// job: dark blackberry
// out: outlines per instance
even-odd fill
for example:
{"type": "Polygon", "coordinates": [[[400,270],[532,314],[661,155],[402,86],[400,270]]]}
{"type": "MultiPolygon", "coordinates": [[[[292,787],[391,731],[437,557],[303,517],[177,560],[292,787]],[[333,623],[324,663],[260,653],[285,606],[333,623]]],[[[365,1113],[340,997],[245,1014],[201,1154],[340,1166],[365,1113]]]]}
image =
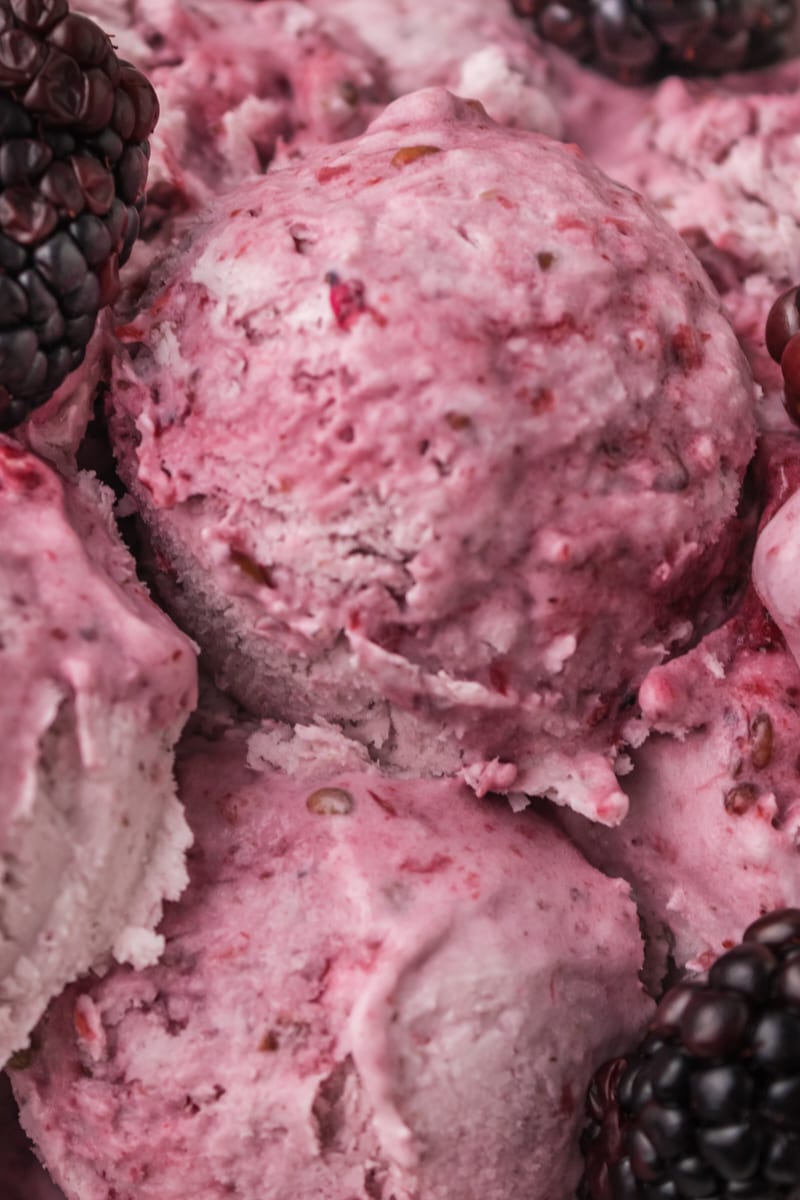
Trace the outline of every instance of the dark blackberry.
{"type": "Polygon", "coordinates": [[[650,1200],[654,1197],[697,1200],[795,1200],[800,1196],[800,909],[787,909],[764,916],[747,928],[742,943],[721,956],[703,977],[685,979],[663,997],[641,1046],[628,1056],[608,1061],[595,1073],[587,1098],[587,1124],[581,1140],[586,1165],[579,1189],[580,1200],[650,1200]]]}
{"type": "Polygon", "coordinates": [[[800,424],[800,287],[795,286],[782,294],[774,303],[768,315],[765,332],[766,346],[772,358],[781,365],[784,384],[784,405],[789,416],[795,423],[800,424]]]}
{"type": "Polygon", "coordinates": [[[517,15],[531,19],[538,34],[563,50],[628,84],[660,78],[671,73],[710,74],[761,66],[782,56],[796,11],[796,0],[511,0],[517,15]]]}
{"type": "Polygon", "coordinates": [[[118,59],[108,36],[89,18],[68,12],[67,0],[0,0],[0,432],[11,428],[46,400],[82,360],[100,309],[115,299],[119,289],[118,267],[128,257],[138,232],[146,182],[150,137],[159,111],[154,89],[134,67],[118,59]]]}

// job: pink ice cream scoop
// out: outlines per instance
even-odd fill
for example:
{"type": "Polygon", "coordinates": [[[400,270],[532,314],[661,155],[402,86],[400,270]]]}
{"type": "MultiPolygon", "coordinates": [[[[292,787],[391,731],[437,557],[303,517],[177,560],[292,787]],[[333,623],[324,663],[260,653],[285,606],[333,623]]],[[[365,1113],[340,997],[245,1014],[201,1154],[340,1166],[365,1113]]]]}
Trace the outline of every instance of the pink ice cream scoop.
{"type": "MultiPolygon", "coordinates": [[[[744,923],[766,911],[796,904],[800,891],[800,812],[797,783],[797,748],[800,737],[800,672],[779,640],[764,642],[759,607],[751,597],[752,641],[748,641],[737,618],[685,657],[657,670],[643,685],[643,708],[650,721],[672,726],[674,732],[654,733],[642,748],[632,754],[633,773],[625,779],[631,806],[629,816],[617,830],[600,830],[579,818],[565,818],[569,831],[593,863],[630,881],[649,935],[679,967],[702,968],[737,941],[744,923]]],[[[652,968],[656,976],[663,974],[665,957],[656,950],[652,968]]]]}
{"type": "Polygon", "coordinates": [[[0,909],[0,1062],[24,1045],[49,1000],[70,980],[113,955],[138,964],[154,961],[162,943],[152,931],[160,916],[162,898],[177,896],[186,881],[184,858],[190,835],[176,797],[172,773],[173,745],[195,699],[194,648],[153,604],[136,579],[133,562],[114,531],[111,496],[88,475],[66,482],[11,440],[0,439],[0,716],[0,738],[9,751],[0,757],[0,909]]]}
{"type": "Polygon", "coordinates": [[[139,973],[122,968],[70,988],[50,1009],[30,1062],[12,1073],[24,1124],[69,1200],[185,1200],[185,1196],[320,1200],[510,1200],[567,1200],[577,1183],[583,1088],[593,1066],[640,1031],[652,1008],[639,981],[642,951],[636,912],[625,885],[595,872],[546,819],[476,799],[457,781],[388,780],[369,767],[326,761],[308,729],[300,745],[261,733],[253,739],[248,770],[241,737],[186,744],[179,780],[195,836],[189,889],[160,925],[166,948],[162,963],[139,973]],[[266,764],[289,758],[296,764],[294,776],[266,764]]]}
{"type": "Polygon", "coordinates": [[[298,722],[332,720],[391,768],[435,775],[459,771],[476,789],[544,793],[606,823],[620,819],[626,803],[612,770],[628,704],[646,671],[692,638],[719,606],[710,588],[730,547],[726,538],[752,442],[752,385],[743,356],[703,272],[683,243],[636,195],[604,178],[575,148],[494,125],[481,109],[434,88],[394,102],[362,138],[312,155],[228,195],[200,223],[137,322],[123,331],[137,352],[116,366],[110,405],[119,464],[149,531],[164,597],[203,648],[219,683],[253,711],[298,722]]]}
{"type": "Polygon", "coordinates": [[[378,55],[385,66],[389,89],[396,96],[431,86],[443,86],[464,98],[479,99],[496,122],[561,137],[562,124],[554,94],[556,89],[549,66],[549,49],[515,16],[508,0],[458,0],[457,4],[433,4],[420,0],[375,4],[375,0],[306,0],[307,5],[328,19],[333,18],[346,23],[378,55]]]}
{"type": "Polygon", "coordinates": [[[159,93],[161,116],[151,143],[148,201],[143,228],[145,239],[133,262],[143,268],[152,256],[146,243],[175,234],[174,223],[204,204],[213,194],[250,175],[261,173],[278,153],[295,154],[307,145],[337,141],[360,132],[388,98],[381,64],[351,27],[294,0],[276,0],[259,4],[246,0],[135,0],[121,5],[110,0],[84,0],[82,7],[113,36],[123,56],[145,72],[159,93]]]}
{"type": "Polygon", "coordinates": [[[583,83],[589,72],[571,74],[574,97],[590,96],[581,120],[566,122],[570,132],[606,172],[644,194],[692,246],[717,287],[766,397],[760,417],[767,427],[787,427],[781,400],[782,384],[780,371],[765,350],[764,331],[765,320],[775,298],[800,278],[800,241],[797,237],[800,201],[794,182],[800,162],[797,133],[800,116],[800,60],[794,59],[776,68],[717,80],[688,81],[670,77],[643,98],[640,92],[603,83],[583,83]],[[607,119],[598,121],[599,104],[594,93],[606,87],[607,119]]]}
{"type": "Polygon", "coordinates": [[[773,617],[783,626],[790,646],[797,646],[797,618],[788,623],[786,604],[774,604],[764,580],[784,583],[783,562],[763,557],[776,527],[789,528],[786,498],[800,482],[800,454],[795,436],[769,435],[760,446],[759,490],[766,503],[765,524],[757,545],[754,578],[771,614],[751,586],[735,615],[688,654],[652,671],[641,686],[639,698],[644,715],[654,732],[632,756],[633,771],[625,780],[631,803],[629,816],[618,830],[600,830],[577,818],[565,817],[568,828],[591,861],[630,880],[652,941],[661,941],[678,966],[703,967],[737,940],[749,921],[767,911],[797,904],[800,893],[800,797],[798,751],[800,744],[800,670],[773,617]]]}

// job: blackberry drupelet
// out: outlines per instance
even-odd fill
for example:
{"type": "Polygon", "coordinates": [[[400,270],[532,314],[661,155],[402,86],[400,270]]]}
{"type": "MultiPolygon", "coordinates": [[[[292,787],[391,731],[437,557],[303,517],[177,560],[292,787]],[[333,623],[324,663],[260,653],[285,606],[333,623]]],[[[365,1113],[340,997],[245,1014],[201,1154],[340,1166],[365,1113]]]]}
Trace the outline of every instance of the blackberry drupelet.
{"type": "Polygon", "coordinates": [[[68,12],[67,0],[0,0],[0,432],[11,428],[46,400],[82,360],[101,308],[114,300],[119,290],[118,266],[126,260],[137,237],[147,175],[148,137],[155,125],[159,109],[153,88],[133,66],[119,60],[109,39],[89,18],[68,12]]]}
{"type": "Polygon", "coordinates": [[[664,996],[643,1041],[633,1054],[607,1062],[595,1073],[587,1098],[588,1121],[583,1137],[585,1171],[578,1191],[582,1200],[794,1200],[800,1195],[800,909],[787,909],[765,915],[748,928],[741,943],[720,957],[705,976],[688,977],[664,996]]]}
{"type": "Polygon", "coordinates": [[[531,19],[539,35],[582,61],[589,62],[623,82],[636,83],[659,78],[670,73],[712,74],[764,65],[782,56],[796,10],[796,0],[511,0],[517,14],[531,19]]]}
{"type": "Polygon", "coordinates": [[[784,382],[784,405],[789,416],[795,423],[800,424],[800,287],[795,286],[782,294],[772,306],[766,322],[765,337],[767,349],[773,359],[780,364],[784,382]]]}

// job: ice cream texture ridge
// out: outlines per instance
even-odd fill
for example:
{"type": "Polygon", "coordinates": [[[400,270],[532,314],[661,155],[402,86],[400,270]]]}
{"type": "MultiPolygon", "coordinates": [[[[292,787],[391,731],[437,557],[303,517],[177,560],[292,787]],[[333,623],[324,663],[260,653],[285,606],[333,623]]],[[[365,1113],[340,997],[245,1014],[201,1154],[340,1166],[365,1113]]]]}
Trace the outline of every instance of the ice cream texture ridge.
{"type": "Polygon", "coordinates": [[[0,1200],[793,1200],[800,1192],[800,61],[794,0],[658,4],[653,0],[460,0],[433,8],[416,0],[88,0],[0,0],[0,735],[0,1200]]]}

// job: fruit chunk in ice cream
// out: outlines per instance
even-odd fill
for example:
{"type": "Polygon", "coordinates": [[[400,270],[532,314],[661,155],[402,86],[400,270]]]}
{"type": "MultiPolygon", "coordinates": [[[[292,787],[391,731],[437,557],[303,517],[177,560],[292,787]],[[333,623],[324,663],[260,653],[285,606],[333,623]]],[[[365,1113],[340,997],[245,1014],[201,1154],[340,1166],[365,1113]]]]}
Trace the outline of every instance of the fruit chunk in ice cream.
{"type": "Polygon", "coordinates": [[[70,980],[110,955],[138,963],[154,961],[162,942],[153,931],[163,897],[176,897],[186,880],[184,857],[189,838],[172,779],[172,747],[194,702],[196,673],[192,646],[154,606],[135,577],[133,563],[113,529],[112,497],[87,475],[63,483],[53,471],[9,440],[0,438],[0,670],[5,681],[0,702],[0,737],[11,751],[0,758],[0,1061],[23,1045],[50,998],[70,980]]]}
{"type": "Polygon", "coordinates": [[[219,683],[253,711],[295,721],[334,720],[389,766],[434,774],[460,772],[476,789],[546,793],[603,822],[619,820],[626,804],[612,769],[630,701],[647,670],[689,641],[717,611],[712,585],[730,548],[727,537],[752,439],[752,384],[746,364],[707,279],[684,244],[639,198],[603,177],[578,151],[539,136],[499,128],[477,107],[434,89],[395,101],[362,137],[241,187],[199,222],[161,290],[126,332],[138,353],[117,363],[110,405],[120,467],[149,529],[167,603],[201,644],[219,683]]]}
{"type": "Polygon", "coordinates": [[[12,1073],[24,1123],[68,1200],[185,1200],[185,1196],[351,1200],[393,1196],[400,1200],[505,1200],[518,1195],[566,1200],[576,1183],[581,1080],[615,1047],[636,1036],[652,1010],[638,977],[643,953],[637,919],[626,885],[595,872],[545,818],[512,813],[504,801],[477,801],[459,781],[388,780],[364,763],[341,766],[320,749],[327,739],[306,729],[304,742],[261,733],[252,739],[249,770],[240,737],[185,744],[178,779],[196,840],[190,855],[190,887],[160,925],[167,946],[162,963],[139,973],[123,968],[73,986],[49,1009],[29,1064],[12,1073]],[[292,776],[267,764],[293,762],[292,776]]]}

